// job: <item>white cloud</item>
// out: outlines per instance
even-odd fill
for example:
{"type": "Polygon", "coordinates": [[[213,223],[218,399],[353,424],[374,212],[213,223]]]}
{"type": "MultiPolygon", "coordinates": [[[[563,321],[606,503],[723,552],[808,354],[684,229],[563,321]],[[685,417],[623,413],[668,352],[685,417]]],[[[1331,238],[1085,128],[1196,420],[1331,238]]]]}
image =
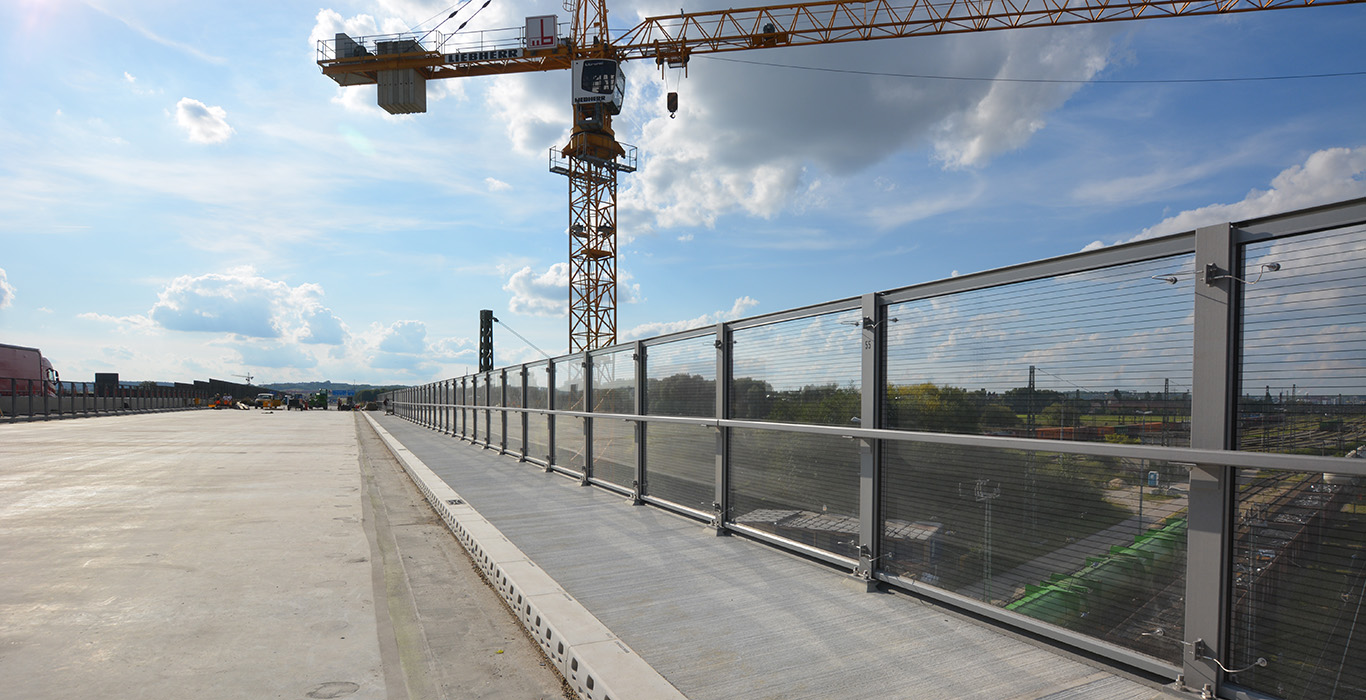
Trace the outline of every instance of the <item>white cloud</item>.
{"type": "MultiPolygon", "coordinates": [[[[723,58],[700,57],[689,65],[690,76],[682,83],[678,119],[668,118],[652,67],[632,66],[632,84],[646,86],[631,95],[633,113],[642,114],[637,142],[646,158],[624,185],[619,206],[635,220],[653,220],[656,226],[714,226],[718,216],[736,212],[765,218],[791,207],[823,208],[830,204],[809,197],[810,182],[827,173],[846,176],[903,152],[922,150],[945,169],[975,168],[1024,145],[1083,82],[1033,83],[918,79],[741,65],[723,58]]],[[[1106,66],[1113,28],[1071,27],[1062,32],[1047,29],[911,42],[874,42],[765,52],[754,61],[838,69],[877,66],[880,73],[1087,81],[1106,66]]],[[[888,220],[916,215],[912,212],[888,212],[888,220]]]]}
{"type": "Polygon", "coordinates": [[[570,117],[566,105],[565,75],[556,72],[543,74],[496,76],[486,94],[486,99],[492,111],[491,118],[505,124],[506,133],[514,149],[524,155],[544,155],[551,146],[563,146],[568,137],[570,117]]]}
{"type": "Polygon", "coordinates": [[[86,0],[86,5],[122,23],[129,28],[152,41],[187,54],[204,61],[215,64],[226,64],[226,59],[206,53],[194,46],[162,37],[144,26],[138,21],[117,14],[103,7],[98,3],[91,0],[86,0]]]}
{"type": "Polygon", "coordinates": [[[523,267],[511,275],[503,289],[512,293],[512,297],[509,301],[509,309],[512,313],[542,316],[563,316],[567,314],[568,296],[568,263],[556,263],[543,273],[537,275],[530,266],[523,267]]]}
{"type": "Polygon", "coordinates": [[[76,314],[79,319],[114,325],[119,331],[132,331],[151,332],[156,329],[156,324],[149,318],[143,315],[117,316],[88,312],[76,314]]]}
{"type": "Polygon", "coordinates": [[[978,181],[971,191],[963,191],[937,196],[911,199],[907,201],[874,207],[867,212],[867,217],[874,226],[881,230],[888,230],[910,223],[952,212],[970,208],[978,204],[986,191],[984,184],[978,181]]]}
{"type": "Polygon", "coordinates": [[[248,269],[224,274],[212,273],[195,277],[187,275],[175,278],[161,293],[148,315],[158,326],[175,331],[223,333],[260,338],[280,338],[283,334],[282,324],[277,320],[276,301],[288,295],[289,288],[287,284],[261,278],[248,269]]]}
{"type": "Polygon", "coordinates": [[[740,318],[750,309],[758,305],[758,301],[747,295],[736,299],[731,309],[721,310],[692,319],[668,322],[654,322],[642,324],[623,332],[620,339],[624,341],[650,337],[702,327],[740,318]]]}
{"type": "Polygon", "coordinates": [[[452,338],[441,339],[429,345],[427,352],[434,360],[449,362],[460,360],[467,360],[476,355],[476,349],[469,338],[452,338]]]}
{"type": "Polygon", "coordinates": [[[513,187],[507,183],[492,177],[486,177],[484,181],[487,187],[489,192],[497,192],[510,190],[513,187]]]}
{"type": "Polygon", "coordinates": [[[433,371],[440,365],[469,360],[476,353],[469,339],[450,337],[428,342],[426,324],[420,321],[403,320],[394,322],[386,328],[372,327],[371,337],[375,337],[374,345],[366,350],[370,368],[397,370],[415,375],[433,371]]]}
{"type": "Polygon", "coordinates": [[[138,78],[127,71],[123,71],[123,76],[126,83],[134,94],[144,96],[158,94],[161,92],[160,90],[142,87],[138,84],[138,78]]]}
{"type": "Polygon", "coordinates": [[[1318,151],[1308,157],[1303,165],[1295,165],[1278,174],[1265,191],[1253,190],[1241,201],[1230,204],[1213,205],[1180,213],[1144,230],[1139,238],[1148,238],[1192,229],[1205,225],[1227,221],[1238,221],[1360,197],[1366,195],[1366,146],[1353,149],[1337,148],[1318,151]]]}
{"type": "MultiPolygon", "coordinates": [[[[989,82],[984,93],[974,96],[972,102],[945,116],[935,128],[933,138],[935,157],[951,169],[982,165],[996,155],[1018,149],[1045,124],[1045,116],[1060,107],[1080,87],[1079,83],[1057,84],[1041,89],[1039,83],[989,82]]],[[[1071,31],[1050,32],[1043,42],[1013,32],[1003,44],[1004,53],[991,78],[1041,78],[1088,81],[1106,66],[1109,41],[1101,39],[1109,34],[1092,31],[1071,31]]]]}
{"type": "Polygon", "coordinates": [[[631,304],[645,303],[646,299],[642,292],[640,284],[633,281],[635,279],[633,274],[625,272],[620,272],[618,279],[618,299],[620,303],[631,304]]]}
{"type": "Polygon", "coordinates": [[[105,346],[102,350],[103,355],[112,359],[125,360],[133,359],[136,355],[131,349],[121,346],[105,346]]]}
{"type": "Polygon", "coordinates": [[[173,331],[219,333],[246,338],[257,338],[309,344],[341,345],[348,335],[343,323],[322,303],[323,291],[319,285],[307,283],[292,288],[287,282],[270,280],[260,276],[251,268],[239,268],[220,273],[177,277],[158,295],[158,299],[146,316],[116,318],[94,314],[81,314],[82,318],[137,326],[158,327],[173,331]]]}
{"type": "MultiPolygon", "coordinates": [[[[1336,148],[1321,150],[1310,155],[1302,165],[1297,164],[1282,171],[1272,180],[1267,190],[1253,190],[1239,202],[1211,205],[1181,212],[1145,229],[1128,241],[1138,241],[1191,230],[1207,225],[1228,222],[1234,222],[1366,196],[1366,146],[1354,148],[1336,148]]],[[[1094,250],[1108,245],[1096,240],[1082,250],[1094,250]]]]}
{"type": "Polygon", "coordinates": [[[318,306],[312,306],[302,310],[303,331],[299,338],[300,342],[308,344],[340,345],[345,341],[347,334],[343,322],[326,307],[318,306]]]}
{"type": "Polygon", "coordinates": [[[1136,201],[1147,200],[1151,201],[1178,196],[1182,189],[1220,170],[1237,166],[1235,159],[1226,157],[1217,159],[1204,159],[1199,162],[1181,167],[1173,167],[1164,164],[1145,169],[1141,174],[1083,183],[1074,189],[1072,195],[1075,200],[1083,202],[1109,204],[1130,204],[1136,201]]]}
{"type": "MultiPolygon", "coordinates": [[[[350,18],[345,18],[337,11],[330,9],[321,9],[315,17],[315,24],[307,38],[309,55],[316,60],[319,42],[332,42],[337,33],[345,33],[352,37],[371,36],[382,33],[373,15],[359,14],[350,18]]],[[[406,27],[398,30],[403,31],[406,27]]]]}
{"type": "Polygon", "coordinates": [[[419,321],[398,321],[391,325],[381,337],[377,347],[382,351],[392,353],[413,354],[422,354],[426,347],[425,343],[427,330],[425,324],[419,321]]]}
{"type": "Polygon", "coordinates": [[[7,281],[7,274],[4,268],[0,268],[0,309],[8,308],[12,305],[16,292],[15,288],[7,281]]]}
{"type": "Polygon", "coordinates": [[[284,368],[296,368],[305,369],[318,366],[318,362],[314,357],[304,351],[297,345],[289,343],[253,341],[232,344],[231,347],[238,352],[244,364],[251,367],[259,367],[275,369],[284,368]]]}
{"type": "Polygon", "coordinates": [[[192,142],[208,144],[224,142],[236,132],[226,121],[226,111],[220,106],[208,106],[197,100],[186,97],[177,102],[175,118],[178,125],[184,129],[192,142]]]}

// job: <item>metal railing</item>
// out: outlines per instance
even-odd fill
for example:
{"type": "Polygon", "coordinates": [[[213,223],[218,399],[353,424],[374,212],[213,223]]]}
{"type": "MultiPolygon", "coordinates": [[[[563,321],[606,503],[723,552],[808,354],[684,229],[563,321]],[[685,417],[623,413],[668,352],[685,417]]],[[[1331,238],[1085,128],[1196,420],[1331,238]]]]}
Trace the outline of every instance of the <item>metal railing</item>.
{"type": "Polygon", "coordinates": [[[212,407],[211,397],[206,393],[180,387],[109,385],[92,382],[46,382],[41,380],[0,378],[0,421],[32,420],[194,409],[212,407]]]}
{"type": "Polygon", "coordinates": [[[858,579],[907,589],[1222,697],[1350,697],[1366,685],[1358,611],[1366,588],[1366,488],[1366,374],[1366,269],[1366,205],[1363,199],[876,293],[427,384],[387,395],[395,414],[415,423],[711,524],[846,568],[858,579]]]}

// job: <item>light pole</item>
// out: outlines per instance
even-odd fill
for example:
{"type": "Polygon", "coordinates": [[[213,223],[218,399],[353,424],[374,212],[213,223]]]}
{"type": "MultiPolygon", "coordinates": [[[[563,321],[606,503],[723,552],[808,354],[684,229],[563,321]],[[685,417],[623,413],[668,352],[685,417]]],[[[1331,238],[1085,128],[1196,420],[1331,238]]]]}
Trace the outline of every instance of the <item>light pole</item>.
{"type": "Polygon", "coordinates": [[[991,585],[991,554],[992,550],[991,537],[991,504],[993,500],[1000,496],[1000,485],[991,486],[989,479],[979,479],[975,481],[974,492],[974,497],[976,501],[983,504],[984,510],[984,530],[983,535],[984,545],[983,560],[984,582],[984,601],[990,603],[991,599],[990,589],[991,585]]]}

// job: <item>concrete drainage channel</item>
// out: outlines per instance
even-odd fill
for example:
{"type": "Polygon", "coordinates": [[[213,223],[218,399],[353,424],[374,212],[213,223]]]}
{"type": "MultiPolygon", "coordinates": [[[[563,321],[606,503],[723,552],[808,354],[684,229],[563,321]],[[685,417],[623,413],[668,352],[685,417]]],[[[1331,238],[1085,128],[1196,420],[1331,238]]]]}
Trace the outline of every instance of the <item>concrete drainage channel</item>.
{"type": "Polygon", "coordinates": [[[493,584],[505,602],[578,695],[585,700],[630,700],[641,698],[656,700],[687,700],[684,696],[530,559],[431,470],[368,415],[364,416],[454,535],[493,584]]]}

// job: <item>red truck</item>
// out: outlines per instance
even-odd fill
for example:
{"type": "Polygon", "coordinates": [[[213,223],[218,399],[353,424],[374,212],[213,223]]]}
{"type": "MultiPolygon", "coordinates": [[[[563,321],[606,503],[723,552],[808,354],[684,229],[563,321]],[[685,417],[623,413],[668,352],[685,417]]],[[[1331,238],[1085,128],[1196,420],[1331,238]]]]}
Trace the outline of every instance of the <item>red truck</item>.
{"type": "Polygon", "coordinates": [[[59,374],[38,349],[0,343],[0,396],[16,396],[37,395],[58,396],[59,374]]]}

